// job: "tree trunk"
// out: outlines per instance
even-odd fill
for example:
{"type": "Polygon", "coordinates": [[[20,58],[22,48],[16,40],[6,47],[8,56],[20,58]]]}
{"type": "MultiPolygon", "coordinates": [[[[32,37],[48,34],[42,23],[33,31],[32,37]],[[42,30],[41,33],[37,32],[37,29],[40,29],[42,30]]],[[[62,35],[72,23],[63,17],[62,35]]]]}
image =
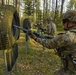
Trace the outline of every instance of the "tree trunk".
{"type": "Polygon", "coordinates": [[[54,0],[52,0],[52,11],[54,11],[54,0]]]}
{"type": "Polygon", "coordinates": [[[43,22],[45,22],[45,11],[46,9],[45,8],[46,0],[43,0],[43,22]]]}
{"type": "Polygon", "coordinates": [[[48,0],[46,0],[46,14],[47,16],[48,8],[48,0]]]}
{"type": "Polygon", "coordinates": [[[62,0],[61,9],[61,18],[62,16],[63,10],[64,0],[62,0]]]}
{"type": "Polygon", "coordinates": [[[8,4],[8,0],[6,0],[6,4],[8,4]]]}
{"type": "Polygon", "coordinates": [[[13,6],[15,6],[15,0],[13,0],[13,6]]]}
{"type": "Polygon", "coordinates": [[[57,10],[59,10],[57,8],[58,4],[57,6],[58,2],[57,0],[56,0],[56,4],[55,11],[54,21],[55,23],[55,19],[57,14],[57,10]]]}
{"type": "Polygon", "coordinates": [[[51,5],[51,0],[49,0],[49,11],[50,13],[51,5]]]}
{"type": "Polygon", "coordinates": [[[15,0],[15,7],[17,7],[17,4],[18,0],[15,0]]]}
{"type": "Polygon", "coordinates": [[[8,6],[9,4],[9,0],[8,1],[8,6]]]}
{"type": "Polygon", "coordinates": [[[4,0],[2,0],[2,5],[6,4],[4,2],[4,0]]]}

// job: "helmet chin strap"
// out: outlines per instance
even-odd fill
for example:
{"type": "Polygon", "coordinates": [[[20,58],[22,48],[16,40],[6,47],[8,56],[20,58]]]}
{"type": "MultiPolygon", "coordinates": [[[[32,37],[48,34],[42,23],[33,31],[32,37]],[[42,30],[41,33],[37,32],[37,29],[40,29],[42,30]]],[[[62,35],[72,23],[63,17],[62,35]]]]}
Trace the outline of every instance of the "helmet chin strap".
{"type": "Polygon", "coordinates": [[[68,29],[69,31],[68,25],[69,23],[67,21],[67,24],[66,28],[63,29],[67,31],[68,29]]]}
{"type": "Polygon", "coordinates": [[[67,23],[67,24],[67,29],[69,26],[68,27],[69,23],[67,23]]]}

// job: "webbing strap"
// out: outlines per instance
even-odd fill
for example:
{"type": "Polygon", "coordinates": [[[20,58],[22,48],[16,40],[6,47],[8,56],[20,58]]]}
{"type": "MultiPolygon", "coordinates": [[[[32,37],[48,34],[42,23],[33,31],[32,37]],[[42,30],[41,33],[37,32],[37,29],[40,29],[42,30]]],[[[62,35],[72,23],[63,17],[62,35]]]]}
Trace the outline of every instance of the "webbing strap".
{"type": "Polygon", "coordinates": [[[5,67],[6,75],[10,75],[10,72],[8,72],[7,67],[7,62],[6,58],[6,54],[3,50],[4,55],[3,53],[4,57],[5,67]]]}
{"type": "MultiPolygon", "coordinates": [[[[11,75],[10,71],[8,71],[7,63],[6,54],[5,52],[4,55],[5,67],[6,75],[11,75]]],[[[15,62],[14,67],[15,71],[15,75],[19,75],[17,73],[17,62],[15,62]]]]}
{"type": "Polygon", "coordinates": [[[19,75],[17,73],[17,60],[14,65],[15,73],[15,75],[19,75]]]}
{"type": "Polygon", "coordinates": [[[28,38],[29,38],[27,33],[26,35],[25,33],[25,50],[27,55],[28,53],[28,38]]]}

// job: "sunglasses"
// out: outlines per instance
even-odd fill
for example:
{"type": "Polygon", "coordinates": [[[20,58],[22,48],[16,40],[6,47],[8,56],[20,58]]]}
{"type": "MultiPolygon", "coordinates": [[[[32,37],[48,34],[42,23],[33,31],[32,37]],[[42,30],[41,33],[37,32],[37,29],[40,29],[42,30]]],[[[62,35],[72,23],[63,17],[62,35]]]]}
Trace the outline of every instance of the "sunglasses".
{"type": "Polygon", "coordinates": [[[62,20],[63,24],[64,24],[70,21],[68,19],[64,19],[62,20]]]}

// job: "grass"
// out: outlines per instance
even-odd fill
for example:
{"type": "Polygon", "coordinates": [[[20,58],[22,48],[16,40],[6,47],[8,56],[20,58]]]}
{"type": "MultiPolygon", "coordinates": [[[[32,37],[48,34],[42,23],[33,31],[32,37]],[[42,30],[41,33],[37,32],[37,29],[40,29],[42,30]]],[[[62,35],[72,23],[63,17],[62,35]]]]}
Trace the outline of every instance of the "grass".
{"type": "MultiPolygon", "coordinates": [[[[41,45],[33,40],[34,39],[29,38],[31,39],[28,41],[28,46],[29,46],[27,55],[26,53],[25,40],[24,33],[21,33],[20,36],[21,36],[18,42],[19,54],[18,53],[17,66],[17,74],[16,75],[55,75],[53,74],[58,68],[59,70],[60,64],[60,60],[58,56],[56,55],[55,54],[54,50],[53,49],[49,49],[45,48],[45,50],[42,49],[42,45],[41,45]]],[[[3,52],[1,50],[0,52],[0,75],[6,75],[5,72],[5,68],[3,56],[3,52]]],[[[12,69],[12,72],[11,70],[10,75],[15,75],[14,72],[15,74],[15,67],[14,69],[15,65],[12,69]]]]}

